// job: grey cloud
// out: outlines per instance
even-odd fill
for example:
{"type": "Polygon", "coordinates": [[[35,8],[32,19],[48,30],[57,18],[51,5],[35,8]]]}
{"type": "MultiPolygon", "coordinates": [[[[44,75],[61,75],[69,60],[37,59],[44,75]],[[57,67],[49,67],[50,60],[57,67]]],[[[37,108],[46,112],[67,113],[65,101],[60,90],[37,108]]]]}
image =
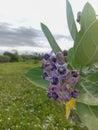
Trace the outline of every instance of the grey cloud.
{"type": "Polygon", "coordinates": [[[11,27],[11,25],[7,23],[0,23],[0,46],[9,46],[13,47],[18,46],[26,46],[24,45],[33,46],[38,46],[35,41],[36,38],[40,37],[41,33],[40,35],[41,32],[38,30],[32,28],[28,28],[24,27],[16,28],[11,27]]]}
{"type": "MultiPolygon", "coordinates": [[[[42,47],[43,49],[43,45],[45,47],[50,47],[48,42],[45,36],[41,30],[38,30],[31,27],[24,27],[14,28],[11,24],[7,23],[0,23],[0,46],[11,47],[23,46],[38,47],[42,47]]],[[[58,35],[54,35],[55,39],[58,40],[64,38],[66,41],[66,39],[71,40],[71,37],[70,36],[66,36],[57,34],[58,35]]]]}
{"type": "Polygon", "coordinates": [[[70,35],[60,35],[58,34],[54,36],[56,40],[62,39],[62,38],[66,40],[67,39],[70,41],[72,41],[72,39],[70,35]]]}

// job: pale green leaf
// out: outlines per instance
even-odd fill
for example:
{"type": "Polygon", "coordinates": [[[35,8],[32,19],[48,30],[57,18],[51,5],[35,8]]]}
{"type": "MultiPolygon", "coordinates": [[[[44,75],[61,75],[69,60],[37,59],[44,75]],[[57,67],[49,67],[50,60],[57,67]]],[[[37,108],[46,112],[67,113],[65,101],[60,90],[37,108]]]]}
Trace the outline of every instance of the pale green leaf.
{"type": "Polygon", "coordinates": [[[79,69],[81,67],[75,62],[74,57],[75,59],[74,54],[75,50],[74,47],[72,48],[70,48],[68,52],[67,61],[71,67],[71,69],[79,69]]]}
{"type": "Polygon", "coordinates": [[[78,31],[77,30],[76,23],[75,22],[73,13],[72,8],[68,0],[66,0],[66,7],[67,17],[67,21],[70,33],[74,41],[75,41],[76,37],[78,31]]]}
{"type": "Polygon", "coordinates": [[[75,54],[75,59],[77,62],[79,64],[83,66],[92,64],[98,61],[98,20],[96,20],[88,29],[83,35],[77,46],[75,54]]]}
{"type": "Polygon", "coordinates": [[[73,69],[74,67],[73,63],[74,57],[74,48],[70,48],[68,51],[67,61],[72,67],[73,69]]]}
{"type": "Polygon", "coordinates": [[[98,68],[97,68],[93,65],[94,66],[84,68],[82,71],[82,76],[80,77],[81,81],[76,85],[76,88],[80,90],[80,93],[78,97],[78,102],[84,103],[90,105],[96,105],[97,107],[98,103],[98,68]]]}
{"type": "Polygon", "coordinates": [[[81,26],[80,30],[77,35],[76,38],[74,45],[75,47],[76,49],[76,47],[79,43],[85,31],[87,31],[87,30],[92,23],[96,20],[96,15],[94,10],[92,6],[87,2],[84,7],[82,11],[81,17],[80,20],[80,26],[81,26]]]}
{"type": "Polygon", "coordinates": [[[81,15],[80,21],[81,27],[81,31],[84,32],[85,32],[92,23],[96,20],[96,16],[95,12],[93,8],[90,4],[90,3],[87,2],[84,7],[81,15]]]}
{"type": "Polygon", "coordinates": [[[88,77],[88,81],[89,80],[93,82],[98,83],[98,71],[95,73],[91,73],[93,74],[88,75],[87,79],[88,77]]]}
{"type": "Polygon", "coordinates": [[[86,71],[88,71],[86,75],[86,80],[90,81],[94,83],[98,84],[98,68],[97,68],[93,66],[91,67],[93,68],[90,68],[86,71]]]}
{"type": "Polygon", "coordinates": [[[61,50],[57,43],[52,34],[48,28],[47,26],[42,23],[41,22],[41,26],[42,30],[46,37],[51,47],[54,51],[54,53],[61,52],[61,50]]]}
{"type": "MultiPolygon", "coordinates": [[[[80,93],[78,97],[78,102],[84,103],[90,105],[96,105],[97,107],[98,103],[98,83],[96,83],[92,82],[88,80],[83,82],[82,80],[82,83],[77,85],[77,87],[76,85],[77,89],[81,90],[80,91],[80,93]]],[[[86,80],[86,79],[87,78],[83,79],[86,80]]]]}
{"type": "Polygon", "coordinates": [[[97,106],[93,106],[82,103],[77,102],[76,105],[77,112],[79,116],[81,121],[82,121],[84,125],[88,127],[89,130],[98,130],[98,104],[97,106]]]}
{"type": "Polygon", "coordinates": [[[41,67],[35,67],[37,68],[33,68],[27,71],[26,74],[25,74],[28,79],[34,84],[39,87],[41,87],[45,89],[47,89],[49,85],[49,83],[45,80],[42,78],[43,71],[41,67]]]}

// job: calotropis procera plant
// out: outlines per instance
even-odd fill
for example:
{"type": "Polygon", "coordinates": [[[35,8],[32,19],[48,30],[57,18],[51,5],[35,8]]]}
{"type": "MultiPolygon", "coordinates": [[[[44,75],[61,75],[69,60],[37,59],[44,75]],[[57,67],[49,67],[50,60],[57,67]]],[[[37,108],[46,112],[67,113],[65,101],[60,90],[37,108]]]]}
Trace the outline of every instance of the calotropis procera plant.
{"type": "Polygon", "coordinates": [[[77,26],[76,21],[73,14],[72,8],[68,0],[66,0],[66,4],[67,20],[70,33],[74,43],[74,45],[70,50],[69,48],[68,54],[66,58],[64,58],[63,52],[58,45],[51,33],[49,29],[43,24],[41,24],[42,30],[43,31],[51,46],[53,51],[51,54],[45,56],[43,62],[43,71],[41,67],[34,68],[29,70],[26,74],[29,79],[34,81],[32,82],[36,84],[36,85],[45,88],[48,88],[48,93],[48,97],[50,98],[54,98],[57,102],[61,102],[63,101],[67,106],[69,105],[71,109],[74,105],[75,98],[76,100],[75,106],[76,110],[76,111],[81,121],[84,125],[88,127],[89,130],[98,130],[98,64],[97,66],[98,58],[98,21],[96,17],[96,14],[92,6],[87,2],[84,7],[82,11],[78,13],[78,16],[77,21],[80,25],[80,29],[77,29],[77,26]],[[73,84],[71,84],[72,80],[73,77],[75,79],[73,84]],[[43,77],[45,79],[40,78],[43,72],[43,77]],[[48,87],[50,82],[50,86],[49,89],[48,87]]]}

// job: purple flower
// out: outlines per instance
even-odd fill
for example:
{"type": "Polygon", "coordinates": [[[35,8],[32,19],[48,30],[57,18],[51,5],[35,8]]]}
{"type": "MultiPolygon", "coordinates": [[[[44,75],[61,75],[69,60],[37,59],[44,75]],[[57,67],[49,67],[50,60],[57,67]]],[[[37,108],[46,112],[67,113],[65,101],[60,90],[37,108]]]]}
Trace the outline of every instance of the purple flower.
{"type": "Polygon", "coordinates": [[[76,79],[74,77],[71,77],[68,79],[68,83],[71,85],[69,86],[74,86],[76,83],[76,79]]]}
{"type": "Polygon", "coordinates": [[[61,90],[62,92],[62,86],[61,88],[60,84],[55,85],[51,84],[50,85],[49,89],[48,87],[48,92],[54,92],[52,91],[59,93],[61,90]]]}
{"type": "Polygon", "coordinates": [[[70,89],[70,85],[68,84],[64,84],[63,87],[64,92],[65,91],[69,91],[70,89]]]}
{"type": "Polygon", "coordinates": [[[79,92],[79,90],[75,90],[71,92],[71,96],[74,98],[76,98],[78,96],[79,92]]]}
{"type": "Polygon", "coordinates": [[[48,76],[47,72],[44,72],[42,76],[44,80],[46,77],[48,77],[48,76]]]}
{"type": "Polygon", "coordinates": [[[62,52],[58,52],[56,55],[56,59],[59,60],[63,60],[64,57],[63,56],[62,52]]]}
{"type": "Polygon", "coordinates": [[[59,83],[59,79],[56,77],[52,77],[51,82],[53,85],[57,85],[59,83]]]}
{"type": "Polygon", "coordinates": [[[71,98],[71,94],[68,92],[67,92],[63,94],[62,100],[67,101],[69,101],[71,98]]]}
{"type": "Polygon", "coordinates": [[[56,92],[52,92],[52,98],[56,100],[57,100],[59,96],[58,95],[56,92]]]}
{"type": "Polygon", "coordinates": [[[45,54],[44,59],[47,60],[51,57],[50,56],[49,54],[45,54]]]}
{"type": "Polygon", "coordinates": [[[73,75],[71,76],[77,78],[78,76],[78,75],[77,71],[73,70],[72,70],[71,74],[73,75]]]}
{"type": "Polygon", "coordinates": [[[56,57],[57,63],[62,64],[60,65],[64,64],[64,57],[62,53],[63,52],[58,52],[56,55],[56,57]]]}
{"type": "Polygon", "coordinates": [[[56,63],[56,57],[52,57],[51,59],[53,63],[56,63]]]}
{"type": "Polygon", "coordinates": [[[58,69],[58,73],[61,74],[65,74],[66,72],[66,68],[64,66],[60,66],[58,69]]]}
{"type": "Polygon", "coordinates": [[[79,80],[79,75],[77,71],[75,70],[70,70],[67,68],[68,64],[65,60],[66,56],[68,55],[67,51],[59,52],[56,54],[56,58],[55,56],[52,56],[53,52],[52,50],[50,54],[46,54],[44,57],[42,66],[43,70],[44,71],[42,76],[44,79],[49,81],[50,83],[50,87],[48,88],[48,92],[47,94],[48,98],[52,98],[56,100],[56,101],[60,103],[64,101],[68,101],[72,98],[76,98],[78,96],[79,92],[78,90],[75,90],[75,86],[76,84],[79,80]]]}
{"type": "Polygon", "coordinates": [[[52,98],[52,93],[48,92],[47,96],[48,98],[52,98]]]}
{"type": "Polygon", "coordinates": [[[57,68],[55,64],[52,64],[51,69],[51,71],[58,69],[57,68]]]}

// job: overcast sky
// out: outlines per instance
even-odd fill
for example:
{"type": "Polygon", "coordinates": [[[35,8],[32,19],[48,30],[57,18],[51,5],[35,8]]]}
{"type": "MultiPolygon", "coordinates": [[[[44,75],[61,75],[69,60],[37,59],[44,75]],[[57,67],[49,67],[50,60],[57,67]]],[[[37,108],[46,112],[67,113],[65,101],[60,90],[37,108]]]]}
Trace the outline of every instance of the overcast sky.
{"type": "MultiPolygon", "coordinates": [[[[73,41],[71,39],[68,29],[66,18],[66,0],[0,0],[0,50],[2,50],[2,51],[6,49],[9,50],[13,49],[17,49],[20,51],[35,51],[35,50],[39,51],[43,51],[43,46],[47,52],[47,50],[49,51],[51,50],[48,43],[41,30],[40,23],[42,22],[47,25],[55,37],[58,43],[62,49],[69,49],[72,45],[73,41]]],[[[91,3],[97,14],[98,10],[98,4],[97,0],[69,0],[71,4],[74,14],[74,15],[76,19],[77,12],[83,9],[84,4],[87,2],[91,3]]]]}

